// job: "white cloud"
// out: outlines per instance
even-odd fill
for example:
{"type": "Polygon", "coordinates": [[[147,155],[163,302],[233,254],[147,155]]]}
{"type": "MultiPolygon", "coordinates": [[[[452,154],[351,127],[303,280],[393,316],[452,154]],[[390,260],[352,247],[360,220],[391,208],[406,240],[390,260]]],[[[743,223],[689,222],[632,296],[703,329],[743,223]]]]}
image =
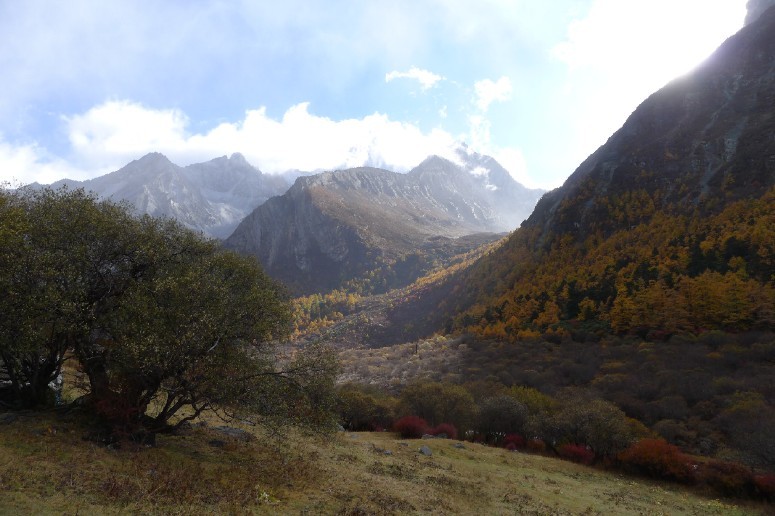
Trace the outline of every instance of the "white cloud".
{"type": "Polygon", "coordinates": [[[657,0],[625,2],[618,0],[595,0],[585,17],[571,22],[565,41],[555,46],[553,54],[574,68],[588,67],[619,74],[634,72],[639,80],[657,81],[659,87],[668,80],[689,70],[718,46],[718,34],[733,34],[740,27],[745,11],[742,1],[718,0],[657,0]]]}
{"type": "Polygon", "coordinates": [[[121,100],[105,102],[81,114],[62,118],[71,144],[71,151],[66,160],[52,155],[37,145],[13,145],[0,139],[0,180],[11,180],[16,185],[34,181],[49,183],[64,178],[84,180],[116,170],[149,152],[161,152],[181,166],[240,151],[254,165],[266,173],[277,173],[292,169],[311,171],[340,169],[366,165],[377,166],[399,171],[408,171],[430,155],[439,155],[455,161],[455,150],[461,140],[468,140],[470,149],[493,156],[521,183],[530,186],[524,158],[519,150],[494,146],[490,137],[491,123],[482,115],[470,116],[468,134],[455,136],[439,128],[424,132],[414,124],[392,120],[385,114],[376,113],[357,119],[334,120],[309,113],[309,103],[298,104],[288,109],[280,119],[271,118],[264,107],[247,111],[242,120],[220,124],[205,132],[191,132],[187,115],[176,109],[152,109],[135,102],[121,100]]]}
{"type": "Polygon", "coordinates": [[[475,102],[479,110],[486,111],[493,102],[503,102],[511,99],[512,89],[512,85],[510,79],[504,76],[499,79],[495,82],[489,79],[479,81],[474,84],[476,98],[475,102]]]}
{"type": "Polygon", "coordinates": [[[376,113],[357,119],[334,120],[309,113],[307,102],[290,107],[279,121],[269,117],[264,108],[247,111],[243,119],[233,123],[223,123],[206,132],[190,133],[188,117],[179,110],[167,109],[155,110],[131,101],[109,101],[78,115],[63,118],[71,146],[70,165],[61,159],[49,156],[45,150],[34,145],[16,146],[0,140],[0,178],[25,183],[35,181],[48,183],[61,178],[86,179],[115,170],[149,152],[157,151],[167,155],[173,162],[183,165],[207,160],[240,151],[252,163],[264,172],[273,173],[294,169],[307,170],[326,170],[366,165],[381,166],[399,171],[407,171],[432,154],[453,157],[457,139],[439,128],[424,133],[416,125],[392,120],[387,115],[376,113]]]}
{"type": "Polygon", "coordinates": [[[109,101],[89,110],[84,114],[64,118],[74,154],[82,165],[91,169],[103,170],[107,167],[115,166],[116,162],[126,162],[155,149],[162,149],[166,152],[173,154],[184,152],[188,146],[185,128],[189,122],[185,114],[178,110],[154,110],[129,101],[109,101]]]}
{"type": "Polygon", "coordinates": [[[52,158],[42,149],[35,144],[15,145],[5,141],[0,136],[0,187],[8,186],[16,187],[36,181],[45,184],[64,178],[79,178],[80,172],[61,159],[52,158]]]}
{"type": "Polygon", "coordinates": [[[415,67],[411,67],[408,72],[391,71],[385,75],[385,82],[390,82],[396,79],[403,78],[412,79],[419,82],[423,91],[425,91],[433,87],[440,81],[445,78],[427,70],[415,67]]]}

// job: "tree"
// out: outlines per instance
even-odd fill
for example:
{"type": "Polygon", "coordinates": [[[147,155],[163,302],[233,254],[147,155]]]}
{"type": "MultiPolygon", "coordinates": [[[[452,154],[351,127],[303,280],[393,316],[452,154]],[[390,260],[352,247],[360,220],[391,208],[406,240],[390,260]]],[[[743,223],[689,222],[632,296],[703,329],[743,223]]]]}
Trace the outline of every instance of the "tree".
{"type": "Polygon", "coordinates": [[[636,436],[624,413],[613,404],[605,400],[592,398],[573,392],[560,400],[561,405],[558,410],[545,420],[544,436],[550,440],[554,446],[567,443],[589,446],[597,456],[613,456],[625,449],[634,441],[636,436]]]}
{"type": "Polygon", "coordinates": [[[433,426],[443,423],[452,423],[463,435],[466,430],[471,429],[477,414],[477,408],[471,395],[463,386],[438,382],[418,382],[406,386],[399,397],[405,413],[418,416],[424,419],[433,426]]]}
{"type": "Polygon", "coordinates": [[[341,424],[347,429],[353,431],[373,431],[379,428],[389,428],[393,422],[397,401],[392,397],[369,388],[368,386],[350,383],[339,386],[337,394],[338,401],[337,406],[341,424]]]}
{"type": "Polygon", "coordinates": [[[17,407],[32,407],[47,403],[48,384],[60,374],[62,365],[78,339],[89,333],[98,318],[95,301],[101,298],[103,306],[112,306],[111,300],[123,290],[118,280],[125,274],[127,259],[123,254],[130,248],[121,239],[123,227],[131,227],[132,221],[127,208],[111,203],[97,204],[94,198],[81,191],[27,190],[3,193],[1,222],[4,241],[0,257],[2,268],[2,285],[6,294],[0,301],[0,334],[2,359],[10,381],[12,394],[8,403],[17,407]]]}
{"type": "Polygon", "coordinates": [[[479,425],[478,430],[486,436],[487,440],[495,442],[512,433],[525,435],[528,418],[528,410],[525,405],[512,396],[505,394],[484,399],[479,408],[479,425]]]}
{"type": "Polygon", "coordinates": [[[2,324],[20,339],[3,346],[5,365],[32,359],[49,366],[42,372],[49,376],[58,371],[66,356],[72,354],[89,379],[87,405],[101,416],[111,437],[152,435],[169,429],[208,410],[220,411],[222,415],[233,414],[235,409],[244,409],[268,419],[299,423],[323,424],[327,421],[333,399],[334,358],[327,350],[313,345],[291,357],[279,357],[274,343],[290,331],[290,308],[282,288],[265,275],[255,260],[222,250],[216,242],[206,239],[170,220],[148,217],[134,218],[126,205],[98,201],[81,190],[23,191],[9,196],[25,210],[27,223],[16,257],[29,262],[29,267],[18,266],[2,277],[17,293],[6,303],[20,318],[3,317],[2,324]]]}

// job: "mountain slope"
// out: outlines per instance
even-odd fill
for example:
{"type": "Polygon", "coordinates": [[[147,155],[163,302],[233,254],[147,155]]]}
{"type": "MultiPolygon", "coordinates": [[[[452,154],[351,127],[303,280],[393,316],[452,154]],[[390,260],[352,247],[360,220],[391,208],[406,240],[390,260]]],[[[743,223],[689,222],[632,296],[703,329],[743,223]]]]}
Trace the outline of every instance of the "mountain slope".
{"type": "MultiPolygon", "coordinates": [[[[501,214],[493,194],[482,177],[493,173],[485,170],[477,176],[464,167],[438,157],[431,157],[405,175],[374,168],[358,168],[299,178],[285,195],[271,199],[251,213],[225,242],[226,246],[243,253],[256,255],[269,273],[301,293],[319,292],[344,286],[348,281],[360,281],[373,270],[366,292],[380,292],[409,283],[434,266],[436,259],[468,251],[471,247],[459,238],[476,233],[505,231],[511,227],[501,214]]],[[[515,199],[514,205],[529,204],[530,200],[515,199]]],[[[540,191],[524,190],[536,200],[540,191]]],[[[509,217],[517,216],[512,212],[506,212],[509,217]]],[[[470,245],[480,245],[480,239],[470,245]]]]}
{"type": "Polygon", "coordinates": [[[99,197],[128,201],[141,213],[175,218],[188,227],[199,230],[208,235],[221,238],[227,236],[250,211],[270,197],[283,193],[288,188],[283,178],[264,175],[251,165],[239,154],[214,159],[208,162],[179,167],[159,153],[151,153],[110,174],[82,182],[69,180],[60,181],[50,186],[55,188],[64,184],[74,188],[80,187],[96,193],[99,197]]]}
{"type": "Polygon", "coordinates": [[[773,63],[775,59],[775,10],[771,9],[726,42],[697,70],[672,82],[643,102],[608,142],[581,164],[562,187],[546,195],[525,225],[540,226],[555,232],[569,232],[583,235],[595,227],[611,229],[628,226],[641,221],[638,217],[618,217],[605,202],[625,192],[644,192],[654,201],[656,210],[668,208],[677,212],[687,212],[697,208],[703,213],[716,212],[728,202],[759,195],[775,182],[775,72],[773,63]]]}
{"type": "Polygon", "coordinates": [[[455,327],[489,337],[516,340],[548,332],[564,334],[582,329],[589,334],[634,333],[663,339],[674,333],[698,333],[713,329],[741,332],[775,327],[775,105],[775,8],[771,8],[726,42],[700,68],[666,86],[642,103],[620,130],[582,164],[562,187],[543,196],[534,212],[501,248],[481,260],[468,274],[447,285],[433,312],[455,318],[455,327]]]}

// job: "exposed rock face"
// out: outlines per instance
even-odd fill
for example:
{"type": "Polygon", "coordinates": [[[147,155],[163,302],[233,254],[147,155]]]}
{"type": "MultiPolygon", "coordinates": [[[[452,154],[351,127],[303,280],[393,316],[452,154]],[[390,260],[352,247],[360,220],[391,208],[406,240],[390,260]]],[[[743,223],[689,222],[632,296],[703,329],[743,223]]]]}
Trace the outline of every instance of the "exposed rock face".
{"type": "Polygon", "coordinates": [[[64,184],[74,188],[79,187],[95,192],[100,198],[129,201],[140,213],[175,218],[188,227],[218,238],[226,237],[247,214],[268,198],[282,193],[289,187],[282,178],[264,175],[238,154],[184,167],[177,166],[160,153],[151,153],[110,174],[82,182],[69,180],[60,181],[50,186],[55,188],[64,184]]]}
{"type": "Polygon", "coordinates": [[[775,183],[775,9],[769,9],[757,20],[726,41],[702,66],[688,76],[675,80],[643,102],[620,129],[601,147],[578,167],[562,187],[545,195],[524,225],[545,227],[545,232],[585,235],[585,229],[593,223],[599,227],[607,212],[602,203],[621,195],[642,191],[658,201],[654,208],[688,212],[695,210],[711,212],[736,199],[758,194],[775,183]]]}
{"type": "MultiPolygon", "coordinates": [[[[517,210],[506,211],[502,206],[520,188],[505,171],[506,179],[496,174],[503,168],[479,155],[475,158],[487,162],[491,167],[473,175],[464,167],[438,157],[431,157],[406,175],[375,168],[358,168],[299,178],[286,194],[269,200],[249,215],[226,241],[225,245],[240,252],[257,256],[269,274],[289,285],[298,292],[316,292],[334,288],[375,268],[376,264],[402,259],[411,254],[431,253],[450,245],[450,241],[473,233],[506,231],[513,228],[508,221],[515,220],[517,210]],[[499,188],[487,188],[490,180],[503,182],[499,188]]],[[[524,189],[525,197],[511,200],[511,208],[523,209],[524,205],[533,205],[541,191],[524,189]]]]}
{"type": "Polygon", "coordinates": [[[531,213],[544,190],[536,189],[528,189],[513,179],[509,173],[494,158],[469,151],[465,146],[457,150],[458,164],[434,155],[408,173],[427,188],[428,197],[436,202],[446,206],[459,217],[479,225],[486,224],[493,231],[510,231],[518,227],[531,213]]]}
{"type": "Polygon", "coordinates": [[[768,9],[775,6],[775,0],[748,0],[747,5],[747,14],[745,20],[745,26],[755,21],[768,9]]]}

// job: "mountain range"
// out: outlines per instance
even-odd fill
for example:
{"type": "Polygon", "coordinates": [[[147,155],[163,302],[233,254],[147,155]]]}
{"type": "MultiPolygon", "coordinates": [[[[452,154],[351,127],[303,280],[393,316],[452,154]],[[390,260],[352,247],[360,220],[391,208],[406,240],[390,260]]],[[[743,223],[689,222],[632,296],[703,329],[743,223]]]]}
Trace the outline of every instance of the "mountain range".
{"type": "Polygon", "coordinates": [[[284,193],[290,185],[284,176],[263,174],[256,168],[249,164],[241,154],[236,153],[229,157],[220,157],[207,162],[181,167],[173,163],[160,153],[150,153],[114,172],[87,181],[62,180],[50,185],[54,188],[64,185],[73,188],[82,188],[95,193],[101,198],[110,198],[117,201],[127,201],[141,213],[174,218],[186,226],[217,238],[224,238],[229,235],[243,218],[270,197],[284,193]]]}
{"type": "Polygon", "coordinates": [[[495,160],[460,147],[457,152],[458,163],[436,156],[429,157],[406,175],[377,168],[360,168],[328,172],[298,179],[284,195],[270,199],[251,213],[224,242],[226,247],[258,257],[269,274],[281,280],[298,293],[312,293],[343,287],[346,283],[372,276],[367,292],[383,291],[409,283],[433,267],[438,259],[469,251],[474,247],[497,236],[474,238],[468,236],[480,233],[499,233],[513,230],[530,212],[543,191],[527,189],[515,181],[495,160]]]}
{"type": "Polygon", "coordinates": [[[408,283],[443,259],[496,238],[495,235],[466,237],[478,233],[496,233],[514,230],[530,213],[543,191],[524,188],[493,158],[475,153],[463,145],[457,149],[455,162],[433,156],[405,175],[372,167],[310,174],[294,171],[278,175],[263,174],[238,154],[184,167],[176,165],[160,153],[151,153],[112,173],[86,181],[62,180],[51,185],[85,189],[105,198],[129,202],[140,213],[175,218],[187,227],[226,241],[226,246],[258,257],[269,273],[302,294],[340,287],[366,273],[381,269],[380,279],[372,278],[371,283],[382,282],[381,290],[408,283]],[[298,179],[289,192],[291,178],[298,179]]]}
{"type": "MultiPolygon", "coordinates": [[[[675,334],[698,334],[712,330],[740,332],[775,328],[775,59],[775,7],[771,7],[728,40],[696,70],[671,82],[645,100],[614,135],[576,169],[563,186],[544,195],[529,218],[501,244],[471,264],[419,280],[411,289],[390,298],[377,317],[362,317],[355,309],[324,337],[336,343],[341,328],[357,327],[361,334],[382,336],[357,345],[382,346],[409,341],[438,332],[456,331],[513,342],[549,335],[596,340],[612,334],[635,334],[665,339],[675,334]]],[[[363,304],[373,314],[375,301],[363,304]]]]}

